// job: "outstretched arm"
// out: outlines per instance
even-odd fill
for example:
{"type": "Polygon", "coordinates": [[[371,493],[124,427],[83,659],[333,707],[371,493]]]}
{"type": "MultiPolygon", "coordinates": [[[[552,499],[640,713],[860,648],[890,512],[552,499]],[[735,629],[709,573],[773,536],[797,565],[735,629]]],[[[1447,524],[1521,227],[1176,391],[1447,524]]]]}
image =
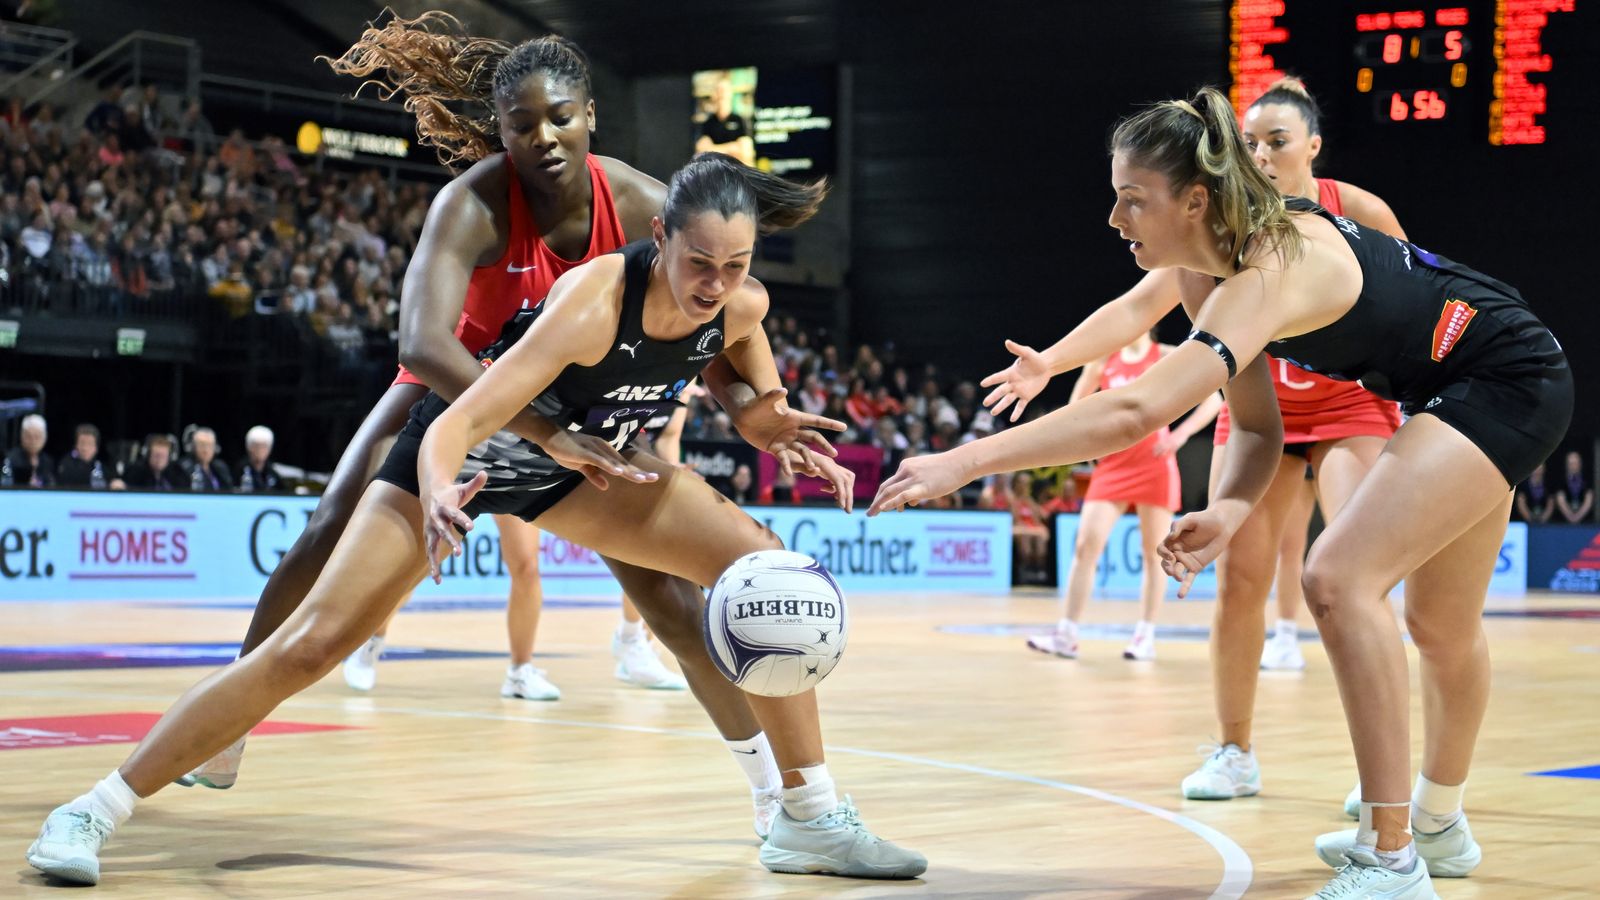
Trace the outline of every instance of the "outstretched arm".
{"type": "Polygon", "coordinates": [[[1148,273],[1129,291],[1100,307],[1065,336],[1043,352],[1008,340],[1005,348],[1017,357],[1010,367],[982,379],[981,386],[995,388],[983,400],[995,416],[1014,404],[1010,421],[1018,421],[1027,403],[1041,391],[1051,377],[1108,356],[1150,330],[1180,302],[1178,269],[1162,269],[1148,273]]]}
{"type": "Polygon", "coordinates": [[[1225,473],[1222,497],[1252,505],[1267,488],[1281,447],[1281,425],[1263,347],[1275,335],[1282,310],[1269,304],[1266,277],[1232,278],[1216,289],[1199,314],[1196,326],[1220,338],[1237,358],[1251,361],[1230,385],[1229,368],[1221,355],[1199,341],[1187,341],[1131,384],[1095,394],[1027,424],[970,443],[949,452],[905,460],[897,474],[882,485],[869,513],[900,508],[949,493],[975,478],[999,472],[1081,461],[1124,449],[1194,407],[1225,384],[1235,407],[1235,433],[1229,440],[1230,463],[1225,473]]]}
{"type": "Polygon", "coordinates": [[[1212,422],[1218,415],[1225,404],[1222,394],[1217,393],[1211,395],[1177,425],[1173,427],[1170,433],[1156,445],[1156,456],[1164,456],[1174,454],[1186,444],[1193,436],[1212,422]]]}

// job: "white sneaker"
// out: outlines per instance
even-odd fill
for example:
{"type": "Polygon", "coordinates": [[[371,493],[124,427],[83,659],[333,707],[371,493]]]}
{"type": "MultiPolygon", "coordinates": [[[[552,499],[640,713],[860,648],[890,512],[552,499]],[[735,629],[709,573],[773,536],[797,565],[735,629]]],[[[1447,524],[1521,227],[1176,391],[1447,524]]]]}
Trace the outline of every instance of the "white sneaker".
{"type": "Polygon", "coordinates": [[[198,785],[215,789],[228,789],[236,783],[247,736],[243,736],[235,742],[187,774],[179,777],[174,783],[185,787],[198,785]]]}
{"type": "Polygon", "coordinates": [[[1142,634],[1136,633],[1133,639],[1125,648],[1123,652],[1124,659],[1138,661],[1151,661],[1157,658],[1153,640],[1153,631],[1142,634]]]}
{"type": "Polygon", "coordinates": [[[1305,661],[1296,636],[1288,633],[1276,633],[1264,644],[1260,668],[1264,670],[1279,670],[1298,671],[1305,669],[1305,661]]]}
{"type": "Polygon", "coordinates": [[[1347,862],[1329,882],[1307,900],[1355,900],[1360,897],[1375,900],[1439,900],[1432,886],[1428,870],[1419,857],[1413,861],[1410,871],[1402,873],[1383,867],[1376,853],[1366,847],[1354,847],[1345,854],[1347,862]]]}
{"type": "Polygon", "coordinates": [[[1210,754],[1198,769],[1183,779],[1181,786],[1182,795],[1187,799],[1200,800],[1225,800],[1258,794],[1261,788],[1260,771],[1253,751],[1244,751],[1236,744],[1230,743],[1219,747],[1211,746],[1203,749],[1210,754]]]}
{"type": "Polygon", "coordinates": [[[752,789],[754,813],[754,829],[760,840],[765,841],[771,833],[773,824],[782,810],[782,786],[770,789],[752,789]]]}
{"type": "Polygon", "coordinates": [[[618,680],[640,687],[659,690],[685,690],[688,686],[686,680],[666,667],[656,653],[647,636],[642,633],[636,638],[629,640],[614,633],[611,649],[616,663],[614,674],[618,680]]]}
{"type": "Polygon", "coordinates": [[[921,875],[927,868],[926,858],[875,836],[864,826],[848,794],[834,810],[802,823],[781,810],[759,854],[762,864],[771,871],[795,874],[827,874],[860,878],[909,879],[921,875]]]}
{"type": "Polygon", "coordinates": [[[376,664],[381,657],[386,642],[383,637],[374,636],[348,657],[343,664],[343,675],[348,686],[355,690],[366,692],[374,689],[376,678],[376,664]]]}
{"type": "Polygon", "coordinates": [[[561,691],[544,677],[544,670],[534,668],[531,663],[526,663],[509,669],[501,690],[501,697],[546,701],[559,700],[561,691]]]}
{"type": "Polygon", "coordinates": [[[72,809],[63,804],[48,815],[37,838],[28,849],[26,859],[31,866],[51,876],[78,884],[97,885],[100,877],[98,853],[116,827],[111,820],[86,809],[72,809]]]}
{"type": "Polygon", "coordinates": [[[1030,649],[1068,659],[1077,659],[1079,651],[1078,636],[1075,629],[1064,629],[1058,628],[1049,634],[1032,636],[1027,639],[1027,645],[1030,649]]]}
{"type": "MultiPolygon", "coordinates": [[[[1457,878],[1467,876],[1482,860],[1482,849],[1473,837],[1465,814],[1463,813],[1452,825],[1441,832],[1430,834],[1413,830],[1412,834],[1418,855],[1427,867],[1431,877],[1457,878]]],[[[1327,833],[1317,838],[1315,845],[1318,857],[1331,866],[1338,867],[1344,863],[1348,850],[1355,846],[1356,829],[1327,833]]]]}
{"type": "Polygon", "coordinates": [[[1359,780],[1352,789],[1345,799],[1343,807],[1344,812],[1347,817],[1354,820],[1359,820],[1360,816],[1361,794],[1361,788],[1359,780]]]}

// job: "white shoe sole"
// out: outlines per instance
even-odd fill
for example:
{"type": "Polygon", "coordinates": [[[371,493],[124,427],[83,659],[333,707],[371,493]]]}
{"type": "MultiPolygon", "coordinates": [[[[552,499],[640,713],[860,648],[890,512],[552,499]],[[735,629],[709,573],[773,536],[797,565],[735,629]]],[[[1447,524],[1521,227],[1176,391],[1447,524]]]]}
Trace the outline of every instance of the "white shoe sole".
{"type": "Polygon", "coordinates": [[[871,866],[858,865],[854,870],[847,871],[835,860],[826,856],[804,852],[780,850],[772,847],[768,844],[761,849],[760,861],[769,871],[786,874],[817,875],[833,875],[843,877],[900,880],[917,878],[926,871],[926,864],[905,866],[890,870],[871,866]]]}
{"type": "MultiPolygon", "coordinates": [[[[1466,854],[1431,860],[1421,854],[1421,843],[1418,844],[1418,858],[1427,866],[1430,877],[1439,878],[1465,878],[1482,862],[1482,847],[1475,842],[1466,854]]],[[[1335,869],[1340,868],[1348,862],[1341,848],[1338,853],[1332,853],[1332,848],[1316,846],[1317,855],[1325,864],[1335,869]]]]}
{"type": "Polygon", "coordinates": [[[34,854],[31,847],[26,859],[30,866],[50,876],[76,884],[97,885],[100,879],[98,859],[65,861],[48,859],[34,854]]]}
{"type": "Polygon", "coordinates": [[[634,687],[652,690],[667,690],[678,691],[687,689],[687,682],[679,678],[675,680],[670,678],[652,683],[645,683],[635,679],[631,676],[623,665],[619,663],[614,671],[614,676],[617,680],[634,687]]]}
{"type": "Polygon", "coordinates": [[[536,696],[522,694],[512,691],[506,691],[502,690],[501,696],[506,699],[517,699],[540,702],[552,702],[560,699],[560,695],[536,696]]]}
{"type": "Polygon", "coordinates": [[[174,784],[185,787],[200,786],[213,789],[222,790],[229,789],[237,783],[237,773],[226,775],[198,775],[194,773],[189,773],[174,780],[174,784]]]}
{"type": "Polygon", "coordinates": [[[1025,645],[1032,651],[1057,658],[1068,659],[1075,659],[1079,657],[1077,652],[1066,653],[1039,647],[1029,642],[1025,645]]]}
{"type": "Polygon", "coordinates": [[[1222,801],[1258,795],[1260,791],[1260,785],[1251,785],[1243,784],[1235,787],[1233,793],[1192,793],[1187,789],[1182,789],[1182,794],[1185,799],[1193,800],[1222,801]]]}

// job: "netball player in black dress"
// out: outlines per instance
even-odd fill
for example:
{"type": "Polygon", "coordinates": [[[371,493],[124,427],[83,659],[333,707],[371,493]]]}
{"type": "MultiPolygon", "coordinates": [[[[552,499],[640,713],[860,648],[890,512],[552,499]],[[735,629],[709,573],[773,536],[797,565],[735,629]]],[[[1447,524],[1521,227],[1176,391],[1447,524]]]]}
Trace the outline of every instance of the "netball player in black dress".
{"type": "Polygon", "coordinates": [[[869,515],[939,497],[984,474],[1095,458],[1129,445],[1224,387],[1235,419],[1218,488],[1209,508],[1179,520],[1163,548],[1164,567],[1186,584],[1221,552],[1275,472],[1283,433],[1263,351],[1401,402],[1410,417],[1309,554],[1303,584],[1340,687],[1363,789],[1359,829],[1319,840],[1324,856],[1340,850],[1342,868],[1319,897],[1434,898],[1428,869],[1471,867],[1479,852],[1458,805],[1490,685],[1481,610],[1508,520],[1512,488],[1559,444],[1571,419],[1572,379],[1561,348],[1514,289],[1464,266],[1301,201],[1288,203],[1252,164],[1227,98],[1208,88],[1191,100],[1160,103],[1121,123],[1112,139],[1112,182],[1117,198],[1110,218],[1143,269],[1178,267],[1214,276],[1218,285],[1204,298],[1184,298],[1196,329],[1190,339],[1133,384],[1087,398],[1033,422],[941,454],[910,459],[880,488],[869,515]],[[1418,791],[1409,799],[1408,677],[1404,646],[1385,597],[1404,578],[1407,628],[1422,660],[1426,742],[1418,791]]]}

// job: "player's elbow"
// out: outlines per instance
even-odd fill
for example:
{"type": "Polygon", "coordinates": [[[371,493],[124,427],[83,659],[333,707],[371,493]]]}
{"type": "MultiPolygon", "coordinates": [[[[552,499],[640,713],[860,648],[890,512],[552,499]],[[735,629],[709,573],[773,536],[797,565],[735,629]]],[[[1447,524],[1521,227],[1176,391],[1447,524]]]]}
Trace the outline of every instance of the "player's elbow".
{"type": "Polygon", "coordinates": [[[406,334],[407,329],[402,329],[399,344],[399,360],[402,365],[422,379],[424,383],[433,383],[437,380],[432,376],[438,371],[443,354],[436,345],[438,341],[430,341],[427,336],[418,334],[406,334]]]}
{"type": "Polygon", "coordinates": [[[1164,404],[1156,403],[1137,393],[1130,393],[1118,398],[1111,416],[1111,423],[1119,445],[1125,448],[1131,446],[1170,423],[1178,414],[1167,411],[1164,404]]]}

